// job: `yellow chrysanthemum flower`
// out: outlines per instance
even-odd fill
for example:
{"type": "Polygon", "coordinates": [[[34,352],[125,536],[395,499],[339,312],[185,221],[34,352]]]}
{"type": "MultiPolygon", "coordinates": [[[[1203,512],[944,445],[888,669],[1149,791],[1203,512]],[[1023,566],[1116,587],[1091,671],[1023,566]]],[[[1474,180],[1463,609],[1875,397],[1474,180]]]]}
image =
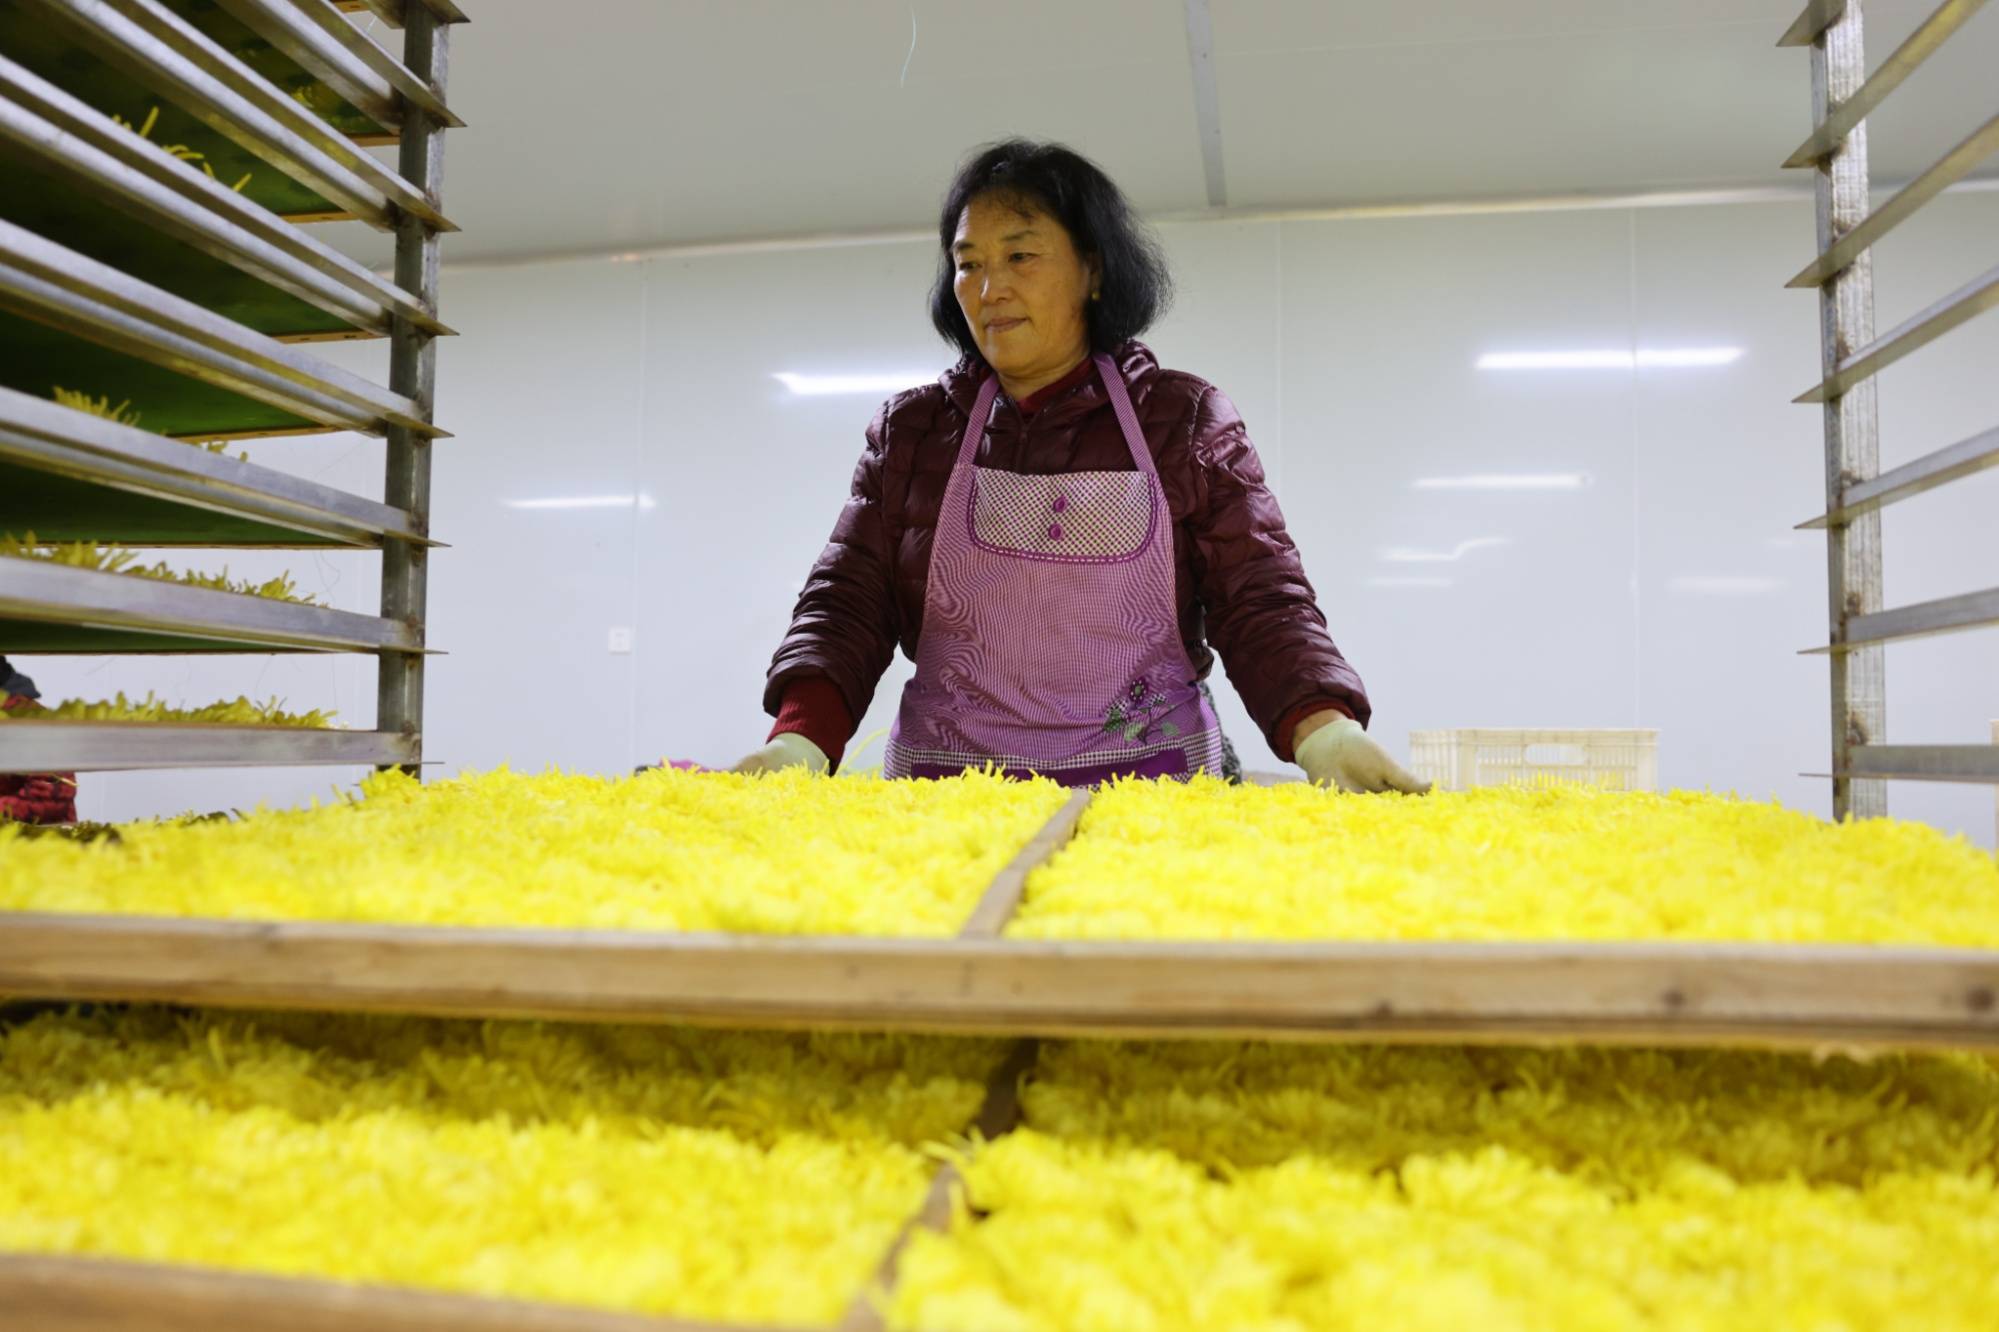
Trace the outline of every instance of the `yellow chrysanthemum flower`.
{"type": "Polygon", "coordinates": [[[22,559],[70,567],[172,582],[219,591],[316,606],[325,605],[312,596],[299,593],[290,575],[284,573],[262,582],[230,578],[226,565],[220,573],[210,574],[173,569],[163,560],[150,565],[137,564],[138,553],[123,547],[83,541],[64,542],[42,541],[31,529],[18,538],[10,532],[0,532],[0,558],[22,559]]]}
{"type": "Polygon", "coordinates": [[[810,1326],[835,1322],[866,1282],[934,1171],[922,1145],[956,1131],[973,1116],[998,1050],[993,1043],[326,1017],[231,1018],[140,1010],[93,1016],[45,1015],[0,1032],[0,1250],[121,1257],[415,1286],[691,1317],[810,1326]]]}
{"type": "Polygon", "coordinates": [[[332,727],[335,713],[315,709],[299,714],[285,711],[280,700],[258,703],[245,696],[206,705],[185,708],[158,699],[149,691],[142,699],[130,699],[121,691],[111,700],[70,699],[47,707],[36,702],[16,711],[0,713],[0,720],[13,723],[111,722],[161,724],[276,726],[321,729],[332,727]]]}
{"type": "Polygon", "coordinates": [[[934,1332],[1049,1332],[1054,1329],[1555,1329],[1986,1328],[1998,1297],[1999,1070],[1984,1060],[1929,1058],[1855,1062],[1732,1052],[1074,1044],[1047,1047],[1024,1101],[1027,1127],[975,1150],[962,1163],[968,1192],[948,1235],[921,1234],[904,1257],[891,1325],[934,1332]]]}
{"type": "Polygon", "coordinates": [[[1623,793],[1573,787],[1538,790],[1499,788],[1416,797],[1346,796],[1302,784],[1234,787],[1204,777],[1191,782],[1122,782],[1098,792],[1072,845],[1030,878],[1023,906],[1008,934],[1020,938],[1355,939],[1726,939],[1999,945],[1999,866],[1989,854],[1922,824],[1882,819],[1836,825],[1775,805],[1694,792],[1623,793]]]}
{"type": "Polygon", "coordinates": [[[12,834],[0,823],[0,910],[128,913],[177,916],[813,934],[948,935],[956,931],[987,884],[1061,804],[1065,794],[1051,782],[1016,782],[980,773],[934,783],[820,779],[792,772],[758,777],[664,770],[618,779],[554,773],[528,775],[502,771],[421,785],[396,771],[367,778],[363,798],[305,810],[258,812],[242,820],[123,826],[118,841],[84,844],[12,834]]]}

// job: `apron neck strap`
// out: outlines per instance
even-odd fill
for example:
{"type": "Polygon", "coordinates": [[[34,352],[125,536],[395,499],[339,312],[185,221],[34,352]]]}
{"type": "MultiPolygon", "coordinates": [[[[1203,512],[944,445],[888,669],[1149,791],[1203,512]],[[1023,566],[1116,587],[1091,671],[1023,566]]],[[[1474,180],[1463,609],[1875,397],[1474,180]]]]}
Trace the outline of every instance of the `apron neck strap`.
{"type": "Polygon", "coordinates": [[[989,374],[982,384],[970,413],[968,422],[956,464],[961,467],[974,462],[1000,388],[997,374],[989,374]]]}
{"type": "MultiPolygon", "coordinates": [[[[1155,464],[1137,419],[1127,386],[1108,354],[1098,353],[1092,357],[1129,450],[1136,470],[1149,476],[1156,476],[1155,464]]],[[[994,404],[1000,391],[998,376],[990,373],[982,384],[971,411],[957,461],[960,466],[974,463],[994,404]]]]}
{"type": "Polygon", "coordinates": [[[1127,386],[1111,357],[1098,352],[1093,358],[1131,454],[1135,470],[1152,477],[1157,472],[1150,449],[1140,428],[1127,386]]]}

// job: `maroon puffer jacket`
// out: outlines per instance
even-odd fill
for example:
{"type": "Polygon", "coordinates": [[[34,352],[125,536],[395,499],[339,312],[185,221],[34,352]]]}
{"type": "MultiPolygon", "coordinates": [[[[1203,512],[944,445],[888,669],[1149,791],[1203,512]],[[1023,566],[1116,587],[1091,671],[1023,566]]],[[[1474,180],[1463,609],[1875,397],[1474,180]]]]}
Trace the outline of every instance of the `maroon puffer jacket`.
{"type": "MultiPolygon", "coordinates": [[[[0,819],[35,824],[68,824],[77,822],[75,800],[77,786],[74,772],[43,774],[0,774],[0,819]]],[[[0,692],[0,710],[30,714],[42,710],[32,698],[0,692]]]]}
{"type": "MultiPolygon", "coordinates": [[[[1333,643],[1243,424],[1227,396],[1194,375],[1161,369],[1149,349],[1133,340],[1115,353],[1158,470],[1173,516],[1181,631],[1192,663],[1205,678],[1218,651],[1233,685],[1274,748],[1280,722],[1296,708],[1319,699],[1338,701],[1365,725],[1370,710],[1361,681],[1333,643]]],[[[968,357],[934,383],[905,392],[886,402],[869,427],[849,499],[797,602],[792,623],[768,674],[764,708],[775,716],[791,678],[822,675],[838,687],[853,718],[863,716],[898,643],[913,661],[921,629],[932,539],[946,484],[986,367],[968,357]]],[[[1130,456],[1102,384],[1094,374],[1026,417],[1003,395],[976,460],[982,466],[1029,474],[1130,470],[1130,456]]]]}

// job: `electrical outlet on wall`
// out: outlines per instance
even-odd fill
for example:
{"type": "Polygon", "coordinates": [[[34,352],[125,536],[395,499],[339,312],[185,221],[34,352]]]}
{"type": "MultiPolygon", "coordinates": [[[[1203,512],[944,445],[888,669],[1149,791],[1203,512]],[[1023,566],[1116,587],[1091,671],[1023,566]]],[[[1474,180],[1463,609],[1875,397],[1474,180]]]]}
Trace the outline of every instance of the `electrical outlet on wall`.
{"type": "Polygon", "coordinates": [[[629,626],[612,626],[608,633],[608,651],[613,654],[630,654],[633,650],[634,629],[629,626]]]}

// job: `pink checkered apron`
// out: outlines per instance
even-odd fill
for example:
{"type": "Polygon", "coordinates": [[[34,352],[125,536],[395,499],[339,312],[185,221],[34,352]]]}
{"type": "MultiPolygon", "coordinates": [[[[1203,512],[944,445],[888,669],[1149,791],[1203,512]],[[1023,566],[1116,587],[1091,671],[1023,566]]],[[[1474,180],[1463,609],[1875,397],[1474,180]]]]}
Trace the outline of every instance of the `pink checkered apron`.
{"type": "Polygon", "coordinates": [[[993,765],[1014,774],[1038,773],[1070,786],[1091,785],[1119,775],[1159,777],[1222,772],[1223,738],[1179,633],[1171,514],[1123,379],[1106,355],[1093,358],[1132,456],[1134,470],[1027,475],[974,465],[1000,386],[988,377],[977,398],[944,497],[934,538],[914,679],[906,686],[887,748],[883,769],[889,778],[954,776],[967,767],[993,765]]]}

